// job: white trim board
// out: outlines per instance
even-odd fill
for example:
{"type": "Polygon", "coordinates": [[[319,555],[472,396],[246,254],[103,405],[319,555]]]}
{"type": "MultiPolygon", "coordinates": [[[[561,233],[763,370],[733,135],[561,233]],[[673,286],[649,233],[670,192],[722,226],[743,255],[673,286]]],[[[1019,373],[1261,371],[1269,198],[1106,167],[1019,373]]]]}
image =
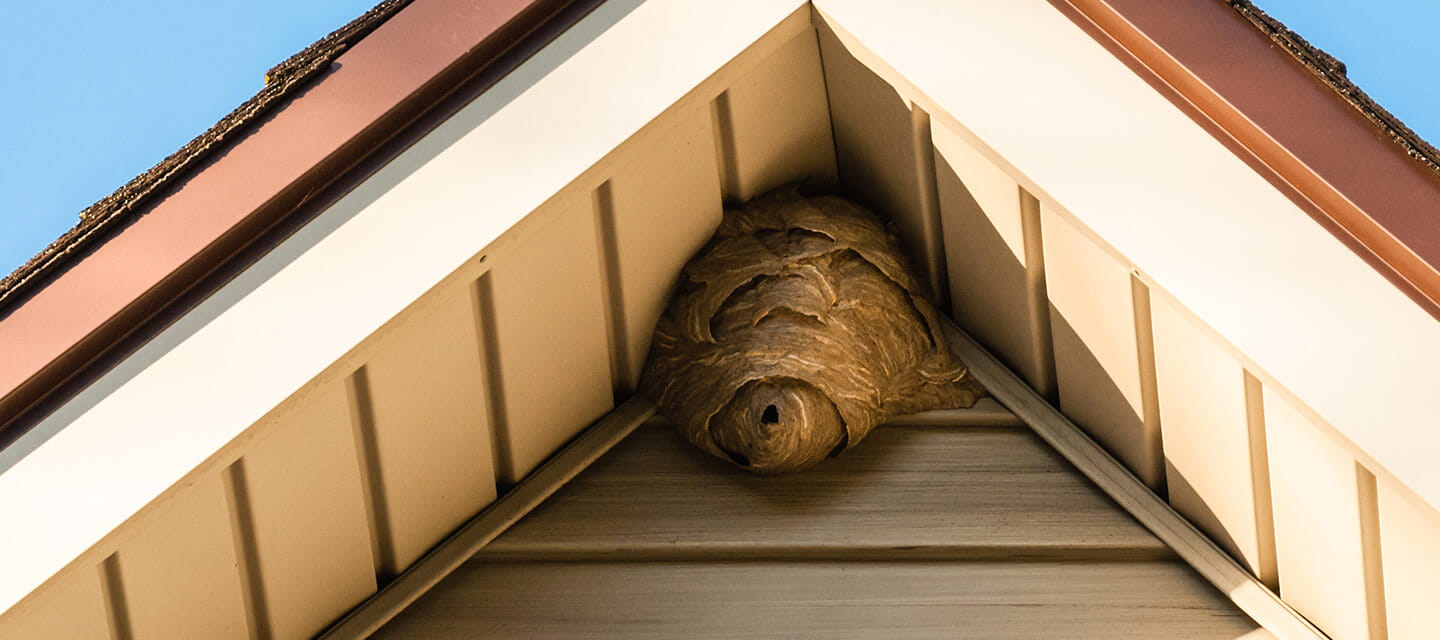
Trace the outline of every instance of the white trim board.
{"type": "Polygon", "coordinates": [[[11,524],[0,529],[0,612],[10,607],[192,471],[373,332],[805,3],[798,0],[744,0],[722,3],[650,0],[606,3],[388,165],[192,313],[213,319],[202,326],[173,326],[145,348],[163,353],[141,371],[119,367],[111,376],[131,376],[121,384],[100,382],[57,413],[39,430],[55,434],[0,476],[0,511],[11,524]],[[449,145],[437,153],[425,145],[449,145]]]}
{"type": "Polygon", "coordinates": [[[1440,358],[1440,325],[1244,163],[1046,1],[923,0],[877,3],[860,0],[815,0],[825,20],[850,35],[937,106],[1001,166],[1012,168],[1025,188],[1098,234],[1275,380],[1303,400],[1366,457],[1434,506],[1440,506],[1440,475],[1433,471],[1440,448],[1433,398],[1440,358]]]}

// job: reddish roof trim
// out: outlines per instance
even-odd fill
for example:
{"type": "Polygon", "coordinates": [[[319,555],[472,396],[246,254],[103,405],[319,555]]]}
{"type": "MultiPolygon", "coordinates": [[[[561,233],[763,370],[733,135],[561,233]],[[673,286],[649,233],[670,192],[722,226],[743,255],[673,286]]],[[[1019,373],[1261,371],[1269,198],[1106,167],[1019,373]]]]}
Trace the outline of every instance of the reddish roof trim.
{"type": "Polygon", "coordinates": [[[1430,147],[1343,78],[1343,67],[1243,0],[1156,3],[1149,0],[1049,0],[1053,4],[1281,190],[1431,315],[1440,318],[1440,176],[1434,170],[1430,147]]]}
{"type": "Polygon", "coordinates": [[[469,78],[485,76],[492,63],[519,64],[506,56],[537,32],[551,38],[588,3],[569,0],[413,0],[360,40],[348,44],[318,80],[304,86],[225,142],[222,148],[183,173],[167,175],[142,206],[115,222],[105,238],[48,269],[41,284],[0,308],[0,312],[0,447],[36,421],[77,378],[94,377],[96,363],[114,364],[113,352],[123,343],[134,349],[136,332],[173,313],[172,307],[263,237],[278,242],[274,229],[288,227],[287,219],[310,207],[325,189],[427,113],[469,78]]]}

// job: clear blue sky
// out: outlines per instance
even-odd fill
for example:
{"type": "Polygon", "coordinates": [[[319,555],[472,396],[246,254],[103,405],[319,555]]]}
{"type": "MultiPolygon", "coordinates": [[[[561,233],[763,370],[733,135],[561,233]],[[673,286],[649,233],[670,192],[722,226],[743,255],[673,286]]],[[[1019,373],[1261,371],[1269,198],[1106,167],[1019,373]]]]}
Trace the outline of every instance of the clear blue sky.
{"type": "MultiPolygon", "coordinates": [[[[375,0],[83,0],[64,2],[16,2],[6,8],[4,38],[0,38],[0,192],[0,274],[10,272],[75,223],[77,213],[168,155],[259,90],[265,70],[369,8],[375,0]]],[[[1259,0],[1259,5],[1347,64],[1352,79],[1429,140],[1440,142],[1440,72],[1434,56],[1421,49],[1440,29],[1440,0],[1259,0]]]]}

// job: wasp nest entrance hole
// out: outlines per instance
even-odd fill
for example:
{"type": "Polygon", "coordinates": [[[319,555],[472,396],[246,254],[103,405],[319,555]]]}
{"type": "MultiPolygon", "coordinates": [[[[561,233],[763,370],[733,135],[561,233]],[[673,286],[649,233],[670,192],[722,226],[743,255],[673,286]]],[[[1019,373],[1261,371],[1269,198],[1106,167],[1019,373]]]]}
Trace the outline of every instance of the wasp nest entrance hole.
{"type": "Polygon", "coordinates": [[[761,421],[762,424],[775,424],[779,423],[779,417],[778,408],[773,404],[767,406],[762,414],[761,421]]]}

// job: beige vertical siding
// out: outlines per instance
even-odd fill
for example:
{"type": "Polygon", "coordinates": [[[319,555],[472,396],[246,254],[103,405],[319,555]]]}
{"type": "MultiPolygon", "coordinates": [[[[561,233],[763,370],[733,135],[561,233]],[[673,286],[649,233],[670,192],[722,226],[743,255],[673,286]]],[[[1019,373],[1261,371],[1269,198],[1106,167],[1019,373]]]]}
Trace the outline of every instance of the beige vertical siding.
{"type": "Polygon", "coordinates": [[[1245,375],[1242,365],[1170,300],[1155,295],[1151,300],[1157,374],[1157,384],[1168,495],[1172,505],[1257,574],[1269,542],[1261,539],[1251,461],[1251,433],[1245,397],[1245,375]]]}
{"type": "Polygon", "coordinates": [[[668,302],[682,267],[712,235],[721,218],[722,200],[713,128],[707,110],[698,107],[687,110],[665,136],[668,143],[654,146],[648,153],[629,154],[617,165],[599,202],[603,233],[613,234],[616,271],[610,283],[612,301],[621,309],[618,319],[612,310],[612,332],[621,336],[617,356],[624,368],[616,371],[616,387],[624,393],[634,389],[652,338],[655,323],[668,302]]]}
{"type": "Polygon", "coordinates": [[[1365,573],[1355,459],[1283,395],[1267,391],[1264,397],[1266,427],[1274,503],[1276,546],[1282,597],[1336,640],[1363,640],[1370,637],[1366,612],[1365,573]]]}
{"type": "Polygon", "coordinates": [[[1037,389],[1043,386],[1048,366],[1046,355],[1034,352],[1034,336],[1040,329],[1034,317],[1027,282],[1036,266],[1027,262],[1026,238],[1021,209],[1021,189],[1011,177],[983,157],[946,126],[932,126],[936,177],[952,310],[955,320],[1037,389]]]}
{"type": "Polygon", "coordinates": [[[547,224],[496,257],[494,265],[482,281],[482,308],[493,336],[487,345],[497,384],[497,429],[501,432],[498,471],[502,481],[516,483],[577,432],[613,407],[607,312],[601,293],[602,271],[594,216],[587,200],[578,198],[561,202],[547,224]]]}
{"type": "Polygon", "coordinates": [[[86,571],[68,571],[56,577],[6,613],[0,620],[0,637],[21,639],[36,638],[61,638],[81,640],[107,640],[111,638],[111,625],[107,615],[107,606],[102,588],[100,570],[86,571]]]}
{"type": "Polygon", "coordinates": [[[915,128],[917,123],[910,102],[890,85],[873,74],[830,34],[821,30],[821,41],[842,193],[893,218],[899,236],[917,269],[934,287],[942,287],[944,256],[930,240],[938,235],[937,212],[927,211],[925,189],[933,189],[934,180],[926,174],[928,162],[919,162],[920,152],[930,153],[928,141],[917,139],[915,128]]]}
{"type": "Polygon", "coordinates": [[[356,408],[361,425],[373,443],[370,464],[376,477],[370,478],[372,508],[379,507],[373,517],[386,519],[378,528],[388,538],[378,542],[388,546],[377,560],[382,575],[392,575],[406,566],[496,497],[490,426],[478,328],[477,292],[469,287],[447,292],[439,303],[396,328],[359,374],[363,381],[356,408]]]}
{"type": "Polygon", "coordinates": [[[376,576],[349,407],[344,388],[337,384],[297,399],[265,436],[255,443],[240,462],[234,481],[242,537],[250,542],[253,591],[259,626],[277,638],[299,638],[316,634],[334,618],[376,589],[376,576]]]}
{"type": "Polygon", "coordinates": [[[721,132],[723,144],[731,150],[725,171],[733,175],[731,191],[725,194],[730,200],[743,201],[785,184],[803,181],[820,188],[834,188],[836,170],[835,148],[829,123],[830,115],[815,32],[807,30],[767,57],[727,87],[723,97],[728,119],[721,132]]]}
{"type": "Polygon", "coordinates": [[[1379,517],[1384,599],[1390,640],[1424,640],[1437,635],[1436,607],[1440,602],[1440,513],[1422,503],[1407,490],[1382,480],[1378,483],[1379,517]]]}
{"type": "Polygon", "coordinates": [[[176,493],[112,558],[117,564],[129,629],[135,638],[177,639],[194,638],[246,638],[248,633],[243,586],[237,569],[239,558],[234,545],[233,526],[220,477],[210,477],[176,493]]]}
{"type": "Polygon", "coordinates": [[[1153,371],[1142,371],[1131,268],[1050,209],[1042,209],[1047,294],[1049,298],[1060,410],[1099,441],[1151,487],[1159,488],[1164,479],[1158,424],[1147,424],[1146,388],[1153,371]]]}

